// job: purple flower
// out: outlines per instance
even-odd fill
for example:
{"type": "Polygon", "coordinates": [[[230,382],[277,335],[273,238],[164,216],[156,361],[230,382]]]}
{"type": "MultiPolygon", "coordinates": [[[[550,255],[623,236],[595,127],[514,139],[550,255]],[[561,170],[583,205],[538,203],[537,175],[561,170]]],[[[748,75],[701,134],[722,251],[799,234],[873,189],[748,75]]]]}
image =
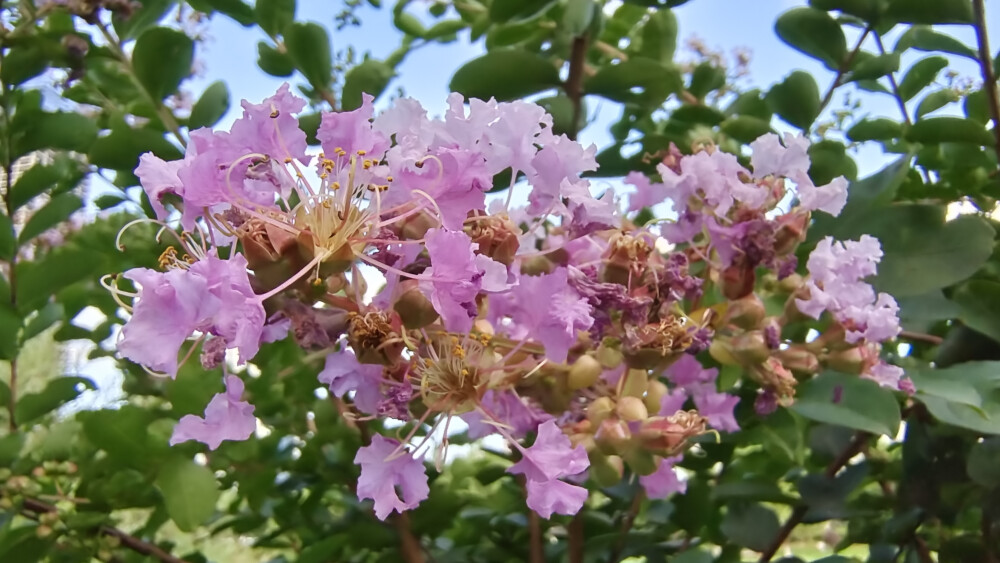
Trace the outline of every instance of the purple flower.
{"type": "Polygon", "coordinates": [[[164,161],[150,152],[140,155],[139,165],[135,170],[135,174],[139,179],[143,189],[146,193],[158,219],[166,220],[169,215],[160,199],[168,194],[183,196],[183,185],[178,176],[178,171],[187,163],[183,160],[164,161]]]}
{"type": "MultiPolygon", "coordinates": [[[[580,176],[583,172],[596,170],[596,146],[592,145],[585,149],[578,143],[568,139],[564,134],[554,139],[539,151],[532,161],[533,173],[528,176],[532,189],[529,198],[529,213],[539,213],[549,210],[557,201],[561,195],[567,195],[564,191],[580,180],[580,176]]],[[[577,193],[577,198],[582,195],[577,193]]]]}
{"type": "Polygon", "coordinates": [[[248,438],[256,430],[256,419],[253,415],[254,406],[241,400],[245,385],[237,376],[229,375],[225,379],[226,391],[215,395],[204,411],[204,418],[193,415],[186,415],[179,420],[169,441],[173,445],[190,440],[194,440],[207,444],[212,451],[218,448],[224,440],[242,441],[248,438]]]}
{"type": "Polygon", "coordinates": [[[521,276],[518,285],[511,289],[509,296],[512,303],[511,317],[522,333],[541,342],[545,348],[546,357],[553,362],[565,362],[570,347],[576,342],[578,331],[588,330],[593,323],[592,306],[576,292],[568,283],[568,276],[566,268],[558,268],[551,273],[538,276],[521,276]]]}
{"type": "Polygon", "coordinates": [[[750,144],[752,152],[751,163],[756,178],[763,178],[769,175],[784,177],[791,177],[806,173],[810,167],[810,159],[807,152],[810,145],[808,138],[801,134],[795,135],[785,133],[783,147],[778,136],[770,132],[760,137],[750,144]]]}
{"type": "Polygon", "coordinates": [[[341,351],[331,353],[326,357],[324,369],[318,374],[318,380],[329,387],[330,392],[336,396],[342,398],[349,392],[354,391],[354,405],[363,412],[371,414],[376,414],[380,402],[383,398],[379,390],[383,367],[371,364],[360,364],[352,351],[342,347],[341,351]]]}
{"type": "Polygon", "coordinates": [[[228,346],[238,348],[241,361],[245,362],[254,357],[259,349],[265,320],[265,311],[250,285],[247,269],[247,259],[241,254],[234,254],[229,260],[222,260],[211,255],[190,265],[189,274],[202,277],[207,280],[207,291],[219,300],[219,309],[210,321],[210,326],[204,325],[202,329],[225,339],[228,346]]]}
{"type": "Polygon", "coordinates": [[[577,513],[582,507],[588,496],[587,489],[558,480],[544,481],[545,482],[528,480],[526,484],[527,494],[527,505],[543,518],[549,519],[553,513],[572,515],[577,513]]]}
{"type": "Polygon", "coordinates": [[[389,169],[394,179],[391,189],[387,191],[383,199],[383,206],[401,205],[411,201],[426,202],[424,197],[413,192],[419,189],[432,199],[440,211],[443,225],[452,230],[461,230],[470,210],[485,210],[485,194],[492,186],[492,176],[488,173],[485,159],[479,152],[457,148],[444,147],[427,150],[419,147],[407,153],[405,144],[390,149],[388,156],[389,169]]]}
{"type": "Polygon", "coordinates": [[[585,448],[581,445],[573,447],[569,439],[558,426],[554,420],[549,420],[539,426],[537,436],[532,446],[524,450],[522,459],[506,470],[513,474],[524,474],[527,479],[541,482],[545,482],[581,473],[589,467],[589,461],[585,448]]]}
{"type": "MultiPolygon", "coordinates": [[[[693,394],[694,403],[700,414],[708,419],[708,424],[715,429],[727,432],[735,432],[739,430],[739,426],[734,417],[733,410],[740,400],[738,396],[711,391],[701,391],[693,394]]],[[[714,390],[714,384],[708,387],[714,390]]]]}
{"type": "MultiPolygon", "coordinates": [[[[541,423],[554,419],[553,416],[528,404],[512,390],[491,390],[486,391],[480,402],[481,408],[485,409],[497,422],[507,425],[512,436],[516,438],[524,437],[528,432],[535,431],[541,423]]],[[[477,410],[466,413],[460,416],[469,426],[468,433],[469,439],[478,439],[496,433],[496,427],[492,424],[484,422],[485,418],[481,412],[477,410]]]]}
{"type": "Polygon", "coordinates": [[[401,443],[376,434],[372,438],[371,444],[358,450],[354,462],[362,467],[358,481],[357,492],[359,500],[370,499],[374,501],[374,511],[379,520],[385,520],[392,511],[401,512],[414,508],[427,498],[429,491],[428,481],[423,463],[406,452],[398,452],[401,443]],[[396,457],[390,459],[395,453],[396,457]]]}
{"type": "Polygon", "coordinates": [[[508,287],[506,266],[483,255],[477,255],[472,251],[477,247],[464,232],[444,229],[430,229],[425,236],[427,250],[431,260],[431,267],[425,270],[418,287],[430,300],[435,309],[441,316],[447,329],[459,332],[469,332],[477,313],[476,297],[480,291],[502,291],[508,287]]]}
{"type": "Polygon", "coordinates": [[[359,156],[379,161],[389,147],[388,137],[380,131],[373,130],[371,120],[373,113],[373,98],[370,94],[362,93],[362,106],[352,111],[322,113],[320,126],[317,132],[317,137],[327,158],[336,159],[338,150],[346,151],[346,157],[359,156]]]}
{"type": "Polygon", "coordinates": [[[686,492],[686,481],[680,480],[673,466],[681,461],[683,456],[675,456],[673,457],[663,458],[660,462],[657,470],[653,473],[639,478],[640,483],[644,488],[648,497],[652,499],[665,499],[675,493],[682,493],[686,492]]]}
{"type": "Polygon", "coordinates": [[[629,196],[629,211],[638,211],[645,207],[651,207],[665,202],[669,198],[670,194],[666,186],[661,183],[652,183],[650,179],[644,174],[639,172],[631,172],[625,176],[625,183],[635,187],[636,191],[629,196]]]}
{"type": "Polygon", "coordinates": [[[691,354],[684,354],[678,359],[667,369],[666,374],[671,382],[680,387],[687,388],[697,385],[716,382],[719,371],[717,368],[705,369],[699,361],[691,354]]]}
{"type": "Polygon", "coordinates": [[[825,185],[816,187],[806,173],[791,178],[796,182],[801,208],[807,210],[818,210],[823,211],[833,216],[839,215],[847,201],[848,181],[842,176],[835,178],[825,185]]]}
{"type": "Polygon", "coordinates": [[[243,116],[234,122],[231,131],[232,139],[241,143],[249,150],[245,152],[259,152],[281,161],[289,157],[304,162],[307,158],[306,153],[307,143],[305,133],[300,129],[295,114],[301,111],[306,105],[306,101],[292,94],[287,81],[278,90],[275,95],[265,99],[259,104],[253,104],[245,100],[242,100],[243,116]]]}
{"type": "Polygon", "coordinates": [[[900,390],[912,394],[915,390],[912,381],[904,375],[904,370],[900,367],[879,361],[863,373],[862,377],[877,382],[880,386],[895,390],[900,390]]]}

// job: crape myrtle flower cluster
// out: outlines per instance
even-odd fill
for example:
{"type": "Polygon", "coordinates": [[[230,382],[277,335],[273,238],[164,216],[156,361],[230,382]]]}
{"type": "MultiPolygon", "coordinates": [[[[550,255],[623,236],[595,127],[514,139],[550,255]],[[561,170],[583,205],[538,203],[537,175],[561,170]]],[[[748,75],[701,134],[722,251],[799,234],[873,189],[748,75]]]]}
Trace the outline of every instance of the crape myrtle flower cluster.
{"type": "Polygon", "coordinates": [[[359,498],[373,500],[377,517],[413,508],[429,495],[424,459],[432,449],[440,468],[447,440],[431,449],[429,437],[461,417],[472,440],[495,434],[507,440],[517,461],[507,471],[523,478],[529,507],[542,516],[577,513],[586,501],[588,480],[605,487],[636,475],[650,497],[661,498],[685,488],[674,468],[697,435],[740,430],[733,412],[740,398],[719,388],[719,366],[732,366],[745,375],[735,386],[758,390],[757,411],[764,414],[794,400],[796,382],[828,368],[855,373],[891,388],[909,389],[901,371],[879,360],[881,342],[899,333],[895,301],[866,284],[881,255],[877,240],[822,241],[807,261],[808,277],[799,274],[794,255],[815,211],[837,214],[846,202],[844,178],[819,187],[810,182],[806,138],[767,135],[752,144],[751,171],[734,156],[704,145],[685,157],[673,146],[658,165],[659,179],[633,173],[627,211],[611,190],[596,198],[583,174],[596,169],[595,151],[552,131],[552,118],[534,103],[467,100],[453,93],[444,117],[433,120],[415,100],[404,99],[375,117],[370,95],[356,111],[324,113],[317,135],[322,152],[311,154],[295,116],[306,105],[285,86],[260,104],[243,103],[244,113],[228,131],[194,130],[184,159],[168,162],[145,153],[136,171],[165,232],[177,241],[162,254],[158,270],[137,268],[123,274],[136,288],[130,292],[114,274],[104,281],[129,315],[117,344],[123,357],[171,378],[186,360],[222,370],[226,390],[212,399],[203,416],[187,415],[177,424],[170,443],[198,440],[214,450],[225,440],[246,440],[256,429],[254,411],[228,361],[251,362],[263,343],[290,338],[306,351],[326,358],[318,379],[356,420],[394,419],[405,423],[394,437],[377,434],[357,452],[359,498]],[[675,218],[636,225],[636,210],[670,204],[675,218]],[[506,170],[512,179],[506,200],[486,201],[495,177],[506,170]],[[809,342],[794,342],[786,326],[806,322],[823,333],[809,342]],[[370,299],[362,266],[382,273],[386,281],[370,299]],[[528,185],[527,206],[512,208],[510,192],[528,185]],[[789,212],[781,212],[778,203],[794,201],[789,212]]]}

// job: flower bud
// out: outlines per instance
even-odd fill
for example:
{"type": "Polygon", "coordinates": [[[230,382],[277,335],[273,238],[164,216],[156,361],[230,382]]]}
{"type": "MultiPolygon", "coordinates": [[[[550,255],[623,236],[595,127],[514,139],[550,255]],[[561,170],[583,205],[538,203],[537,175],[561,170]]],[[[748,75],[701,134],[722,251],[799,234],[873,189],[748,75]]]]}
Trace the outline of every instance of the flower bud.
{"type": "Polygon", "coordinates": [[[727,299],[736,300],[743,298],[753,292],[754,287],[756,280],[755,269],[752,265],[736,263],[722,271],[721,276],[720,283],[723,294],[727,299]]]}
{"type": "Polygon", "coordinates": [[[616,455],[604,455],[597,451],[590,453],[590,474],[595,480],[599,486],[606,487],[614,486],[620,482],[624,473],[624,464],[622,458],[616,455]]]}
{"type": "Polygon", "coordinates": [[[865,365],[865,360],[863,352],[860,347],[847,348],[849,349],[835,351],[828,354],[824,357],[824,362],[828,368],[847,374],[860,374],[864,371],[865,365]]]}
{"type": "Polygon", "coordinates": [[[645,405],[641,399],[633,396],[626,396],[619,399],[616,408],[619,417],[628,422],[635,422],[645,420],[648,416],[648,412],[645,405]]]}
{"type": "Polygon", "coordinates": [[[729,343],[729,353],[742,365],[755,365],[764,362],[770,355],[770,350],[767,345],[765,337],[762,331],[750,331],[738,335],[732,338],[729,343]]]}
{"type": "Polygon", "coordinates": [[[403,289],[402,293],[393,306],[394,310],[398,313],[403,324],[407,329],[416,330],[428,326],[438,319],[439,315],[431,302],[420,290],[416,280],[405,280],[400,284],[403,289]]]}
{"type": "Polygon", "coordinates": [[[551,273],[555,268],[554,264],[545,256],[533,256],[521,262],[521,267],[520,271],[522,275],[527,275],[534,276],[551,273]]]}
{"type": "Polygon", "coordinates": [[[48,537],[52,535],[53,531],[52,527],[42,524],[44,525],[39,525],[35,530],[37,538],[44,538],[48,537]]]}
{"type": "Polygon", "coordinates": [[[726,322],[733,324],[740,328],[747,330],[758,328],[765,317],[766,313],[764,304],[758,296],[753,292],[748,295],[730,303],[726,313],[726,322]]]}
{"type": "Polygon", "coordinates": [[[400,228],[400,239],[418,240],[424,238],[428,230],[437,226],[437,220],[428,213],[418,213],[402,220],[400,228]]]}
{"type": "Polygon", "coordinates": [[[596,352],[596,358],[605,369],[612,369],[620,366],[623,360],[623,355],[620,349],[611,347],[602,342],[596,352]]]}
{"type": "Polygon", "coordinates": [[[623,375],[624,379],[621,390],[621,396],[625,397],[642,398],[645,394],[648,384],[648,374],[646,370],[642,369],[630,369],[623,375]]]}
{"type": "Polygon", "coordinates": [[[473,242],[478,244],[478,252],[508,266],[511,265],[519,247],[519,241],[520,229],[504,214],[484,217],[479,217],[467,226],[466,230],[473,242]]]}
{"type": "Polygon", "coordinates": [[[777,289],[783,293],[793,293],[802,288],[805,283],[805,279],[801,274],[793,273],[777,282],[777,289]]]}
{"type": "Polygon", "coordinates": [[[608,397],[600,397],[591,403],[587,409],[587,418],[594,426],[598,426],[604,422],[611,414],[615,408],[614,402],[608,397]]]}
{"type": "Polygon", "coordinates": [[[603,370],[599,361],[592,356],[588,355],[581,355],[574,363],[571,367],[567,379],[567,384],[570,390],[577,390],[589,387],[596,383],[603,370]]]}
{"type": "Polygon", "coordinates": [[[655,413],[659,411],[662,398],[669,392],[667,386],[661,381],[655,379],[650,381],[647,388],[646,395],[643,400],[648,411],[655,413]]]}
{"type": "Polygon", "coordinates": [[[632,437],[631,432],[626,422],[620,420],[606,419],[601,424],[595,437],[599,451],[607,455],[619,454],[627,450],[632,437]]]}
{"type": "Polygon", "coordinates": [[[820,371],[820,363],[816,355],[808,350],[797,347],[792,347],[785,350],[782,350],[777,353],[777,357],[786,368],[799,375],[813,375],[820,371]]]}
{"type": "Polygon", "coordinates": [[[800,243],[805,240],[811,216],[809,212],[794,212],[780,216],[777,221],[779,225],[775,233],[775,252],[777,256],[782,256],[792,253],[800,243]]]}
{"type": "Polygon", "coordinates": [[[731,352],[732,345],[729,339],[717,338],[710,343],[709,352],[712,358],[724,366],[736,366],[740,364],[731,352]]]}

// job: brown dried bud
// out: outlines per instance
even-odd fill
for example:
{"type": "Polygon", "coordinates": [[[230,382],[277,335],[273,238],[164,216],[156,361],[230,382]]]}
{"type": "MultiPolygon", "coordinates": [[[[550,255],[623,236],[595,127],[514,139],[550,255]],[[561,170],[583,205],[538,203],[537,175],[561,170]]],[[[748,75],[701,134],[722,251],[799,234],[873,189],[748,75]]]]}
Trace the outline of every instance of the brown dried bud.
{"type": "Polygon", "coordinates": [[[465,230],[475,244],[479,245],[478,252],[508,266],[512,263],[519,247],[519,240],[520,230],[506,215],[478,216],[475,221],[468,224],[465,230]]]}
{"type": "Polygon", "coordinates": [[[777,357],[786,368],[797,374],[806,375],[812,375],[818,373],[821,367],[820,363],[816,355],[807,349],[796,347],[791,347],[777,352],[777,357]]]}
{"type": "Polygon", "coordinates": [[[721,278],[720,283],[723,294],[727,299],[734,300],[740,299],[752,293],[756,282],[755,268],[751,265],[742,263],[738,261],[721,272],[721,278]]]}
{"type": "Polygon", "coordinates": [[[811,212],[797,212],[780,216],[777,220],[779,226],[775,233],[775,245],[774,249],[777,256],[784,256],[793,252],[799,244],[805,240],[811,217],[811,212]]]}
{"type": "Polygon", "coordinates": [[[428,326],[437,320],[439,316],[432,303],[420,290],[416,280],[405,280],[400,283],[401,294],[394,304],[394,310],[398,313],[403,324],[407,329],[416,330],[428,326]]]}
{"type": "Polygon", "coordinates": [[[733,358],[742,365],[746,366],[759,364],[765,361],[770,355],[771,351],[767,344],[763,331],[756,330],[742,333],[732,338],[729,342],[729,352],[733,358]]]}
{"type": "Polygon", "coordinates": [[[865,356],[860,346],[846,349],[835,351],[825,355],[824,362],[828,368],[847,374],[860,374],[864,371],[865,365],[865,356]]]}
{"type": "Polygon", "coordinates": [[[726,322],[734,325],[745,330],[749,330],[757,328],[766,316],[765,306],[759,297],[754,293],[750,293],[749,295],[731,302],[726,312],[726,322]]]}

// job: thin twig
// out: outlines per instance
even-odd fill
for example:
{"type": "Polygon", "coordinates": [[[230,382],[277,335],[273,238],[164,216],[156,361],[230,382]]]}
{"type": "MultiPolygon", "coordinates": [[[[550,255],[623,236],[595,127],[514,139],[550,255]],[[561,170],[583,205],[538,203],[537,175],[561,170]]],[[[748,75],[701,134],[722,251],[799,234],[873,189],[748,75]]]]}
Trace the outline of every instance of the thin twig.
{"type": "Polygon", "coordinates": [[[529,561],[532,563],[544,563],[545,559],[543,545],[541,527],[541,519],[533,510],[529,510],[529,561]]]}
{"type": "MultiPolygon", "coordinates": [[[[118,538],[122,545],[142,555],[157,559],[163,563],[189,563],[175,556],[155,545],[135,537],[119,529],[105,525],[96,528],[99,534],[118,538]]],[[[53,512],[57,510],[55,506],[35,499],[28,498],[23,501],[23,508],[28,511],[37,514],[53,512]]]]}
{"type": "Polygon", "coordinates": [[[992,532],[993,525],[993,521],[988,513],[989,507],[983,505],[981,515],[981,533],[983,541],[984,549],[986,556],[985,563],[997,563],[997,558],[995,552],[995,539],[992,532]]]}
{"type": "Polygon", "coordinates": [[[583,563],[584,559],[584,530],[582,516],[583,512],[582,508],[572,519],[568,527],[568,559],[569,563],[583,563]]]}
{"type": "Polygon", "coordinates": [[[910,331],[901,331],[898,336],[903,339],[927,342],[931,344],[938,345],[942,344],[945,340],[943,338],[929,334],[910,331]]]}
{"type": "Polygon", "coordinates": [[[841,63],[837,71],[837,75],[821,102],[817,115],[821,114],[825,107],[829,104],[836,89],[840,87],[845,76],[861,48],[868,35],[872,30],[868,26],[864,31],[853,49],[841,63]]]}
{"type": "MultiPolygon", "coordinates": [[[[4,160],[3,164],[4,178],[3,195],[6,214],[10,222],[11,236],[16,240],[14,229],[15,220],[14,215],[16,210],[13,205],[10,192],[13,185],[13,146],[12,131],[9,105],[11,93],[5,81],[2,92],[3,116],[5,122],[6,146],[2,152],[4,160]]],[[[18,392],[18,360],[19,350],[15,350],[10,359],[8,405],[9,416],[8,425],[11,434],[17,430],[17,424],[15,414],[18,392]]],[[[17,264],[18,252],[16,247],[8,264],[8,272],[9,302],[12,311],[17,311],[17,264]]]]}
{"type": "Polygon", "coordinates": [[[609,561],[613,563],[617,562],[627,543],[627,536],[633,525],[640,509],[645,498],[645,494],[644,490],[640,490],[633,498],[631,505],[622,522],[619,539],[609,561]]]}
{"type": "Polygon", "coordinates": [[[582,100],[583,96],[582,85],[588,45],[588,34],[584,33],[574,38],[570,58],[568,75],[564,87],[566,93],[572,104],[572,120],[568,136],[571,140],[576,140],[582,116],[582,100]]]}
{"type": "MultiPolygon", "coordinates": [[[[776,538],[761,554],[758,563],[766,563],[770,561],[789,537],[796,526],[803,520],[809,509],[808,505],[800,504],[794,510],[780,530],[776,538]]],[[[832,478],[856,455],[863,450],[871,434],[858,431],[845,449],[825,468],[824,475],[828,478],[832,478]]]]}
{"type": "MultiPolygon", "coordinates": [[[[905,103],[900,93],[898,84],[895,78],[895,72],[890,72],[888,76],[892,91],[899,107],[905,122],[908,125],[912,125],[905,103]]],[[[874,35],[880,54],[884,56],[888,53],[885,48],[880,34],[876,32],[874,35]]]]}
{"type": "Polygon", "coordinates": [[[996,139],[995,149],[998,160],[998,166],[1000,166],[1000,101],[997,90],[997,80],[993,70],[985,19],[985,11],[984,0],[974,0],[975,28],[978,46],[980,67],[983,80],[983,87],[985,91],[993,123],[993,132],[996,139]]]}

